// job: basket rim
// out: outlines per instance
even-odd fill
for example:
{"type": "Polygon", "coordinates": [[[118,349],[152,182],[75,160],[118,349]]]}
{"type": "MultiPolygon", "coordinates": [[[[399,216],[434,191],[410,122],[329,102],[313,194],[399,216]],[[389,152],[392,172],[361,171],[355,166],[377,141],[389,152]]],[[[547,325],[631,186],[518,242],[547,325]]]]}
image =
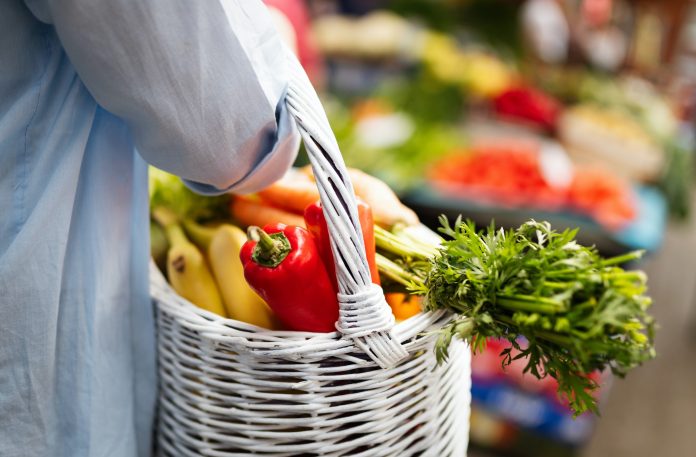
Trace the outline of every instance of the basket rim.
{"type": "MultiPolygon", "coordinates": [[[[309,349],[322,352],[344,349],[357,349],[352,339],[346,338],[338,331],[323,333],[268,329],[234,319],[223,317],[198,307],[176,293],[164,279],[159,269],[152,265],[150,294],[158,309],[157,313],[165,313],[176,319],[179,324],[184,324],[187,329],[199,332],[208,339],[222,343],[231,343],[259,350],[271,350],[274,356],[290,355],[295,351],[305,352],[309,349]]],[[[396,323],[392,330],[395,339],[402,343],[410,340],[427,330],[434,330],[441,327],[451,317],[451,313],[444,310],[421,312],[409,318],[396,323]]]]}

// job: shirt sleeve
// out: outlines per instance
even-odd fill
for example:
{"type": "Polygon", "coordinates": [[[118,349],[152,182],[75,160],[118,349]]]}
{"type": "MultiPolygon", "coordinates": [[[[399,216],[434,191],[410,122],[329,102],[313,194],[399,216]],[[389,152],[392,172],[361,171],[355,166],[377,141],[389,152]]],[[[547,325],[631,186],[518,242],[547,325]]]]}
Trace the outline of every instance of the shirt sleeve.
{"type": "Polygon", "coordinates": [[[273,27],[269,13],[258,0],[150,0],[144,1],[108,0],[28,0],[28,4],[42,20],[53,24],[64,47],[80,78],[100,105],[125,120],[133,133],[137,149],[146,160],[157,167],[182,177],[197,191],[212,193],[225,190],[252,192],[281,177],[295,159],[300,137],[283,101],[287,86],[286,51],[273,27]]]}

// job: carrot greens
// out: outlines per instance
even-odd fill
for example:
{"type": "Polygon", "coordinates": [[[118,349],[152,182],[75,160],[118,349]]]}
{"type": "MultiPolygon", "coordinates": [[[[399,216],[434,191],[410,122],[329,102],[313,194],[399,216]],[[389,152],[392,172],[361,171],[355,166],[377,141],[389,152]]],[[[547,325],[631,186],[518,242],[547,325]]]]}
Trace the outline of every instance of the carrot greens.
{"type": "Polygon", "coordinates": [[[575,241],[577,230],[553,231],[547,222],[529,221],[518,228],[509,230],[496,229],[493,225],[478,233],[473,224],[457,219],[452,226],[443,216],[440,231],[445,237],[440,246],[426,244],[405,232],[393,233],[377,228],[378,264],[384,277],[416,294],[424,295],[426,310],[446,309],[454,313],[451,322],[440,331],[435,350],[440,361],[446,359],[452,337],[467,339],[475,350],[482,350],[488,337],[507,339],[513,347],[501,353],[503,365],[508,365],[515,359],[526,359],[525,371],[539,378],[551,376],[558,381],[559,393],[565,397],[576,414],[598,409],[592,392],[598,386],[587,374],[597,370],[609,369],[618,376],[624,376],[627,372],[655,355],[653,343],[654,323],[647,310],[652,301],[646,295],[646,278],[644,272],[623,270],[619,265],[640,258],[640,251],[608,259],[601,257],[594,248],[582,246],[575,241]]]}

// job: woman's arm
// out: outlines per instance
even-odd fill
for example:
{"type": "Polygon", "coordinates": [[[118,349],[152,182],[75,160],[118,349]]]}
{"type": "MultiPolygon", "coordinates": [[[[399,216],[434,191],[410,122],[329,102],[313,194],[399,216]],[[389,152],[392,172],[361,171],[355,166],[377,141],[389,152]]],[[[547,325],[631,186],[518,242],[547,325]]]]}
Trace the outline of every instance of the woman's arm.
{"type": "Polygon", "coordinates": [[[158,167],[184,178],[200,191],[233,190],[240,192],[253,191],[279,178],[292,163],[296,154],[299,137],[282,100],[286,88],[285,53],[266,9],[258,0],[146,0],[48,0],[44,3],[29,0],[28,4],[41,19],[53,24],[64,47],[80,78],[101,106],[125,120],[133,132],[137,148],[146,160],[158,167]]]}

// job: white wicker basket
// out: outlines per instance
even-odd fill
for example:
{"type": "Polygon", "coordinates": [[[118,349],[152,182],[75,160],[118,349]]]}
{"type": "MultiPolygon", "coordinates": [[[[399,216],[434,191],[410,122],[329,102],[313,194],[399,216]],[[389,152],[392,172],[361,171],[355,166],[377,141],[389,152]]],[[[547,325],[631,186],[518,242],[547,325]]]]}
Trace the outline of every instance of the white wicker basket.
{"type": "Polygon", "coordinates": [[[160,383],[158,433],[159,453],[172,457],[201,456],[437,456],[465,456],[467,447],[470,395],[470,359],[468,347],[462,342],[453,343],[448,362],[439,366],[435,363],[433,332],[450,318],[445,312],[422,313],[396,325],[380,288],[371,284],[353,193],[338,147],[317,97],[296,60],[290,59],[294,74],[287,95],[287,105],[296,120],[312,162],[331,236],[339,283],[340,316],[335,333],[322,334],[267,330],[205,312],[174,293],[156,268],[152,268],[151,291],[157,310],[160,383]]]}

